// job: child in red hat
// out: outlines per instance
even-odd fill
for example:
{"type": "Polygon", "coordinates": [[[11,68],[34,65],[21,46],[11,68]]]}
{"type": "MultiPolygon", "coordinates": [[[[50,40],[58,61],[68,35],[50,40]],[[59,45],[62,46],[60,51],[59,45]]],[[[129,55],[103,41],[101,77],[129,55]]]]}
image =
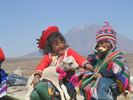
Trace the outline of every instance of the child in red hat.
{"type": "Polygon", "coordinates": [[[0,49],[0,99],[2,99],[7,93],[7,75],[5,71],[1,68],[1,65],[5,59],[5,56],[3,51],[1,47],[0,49]]]}
{"type": "MultiPolygon", "coordinates": [[[[90,69],[88,70],[93,70],[92,66],[90,65],[86,59],[78,54],[71,48],[70,48],[62,34],[60,32],[57,26],[50,26],[43,31],[38,43],[38,46],[42,52],[43,52],[44,56],[41,61],[39,65],[36,68],[36,72],[34,74],[34,78],[32,82],[34,84],[38,83],[39,82],[39,78],[41,78],[43,70],[51,65],[55,65],[57,68],[56,70],[59,75],[59,84],[65,84],[66,87],[68,91],[69,95],[72,100],[76,100],[76,92],[74,88],[74,87],[69,84],[69,79],[70,81],[71,76],[75,74],[75,69],[74,67],[70,67],[66,66],[65,68],[61,68],[59,67],[63,61],[69,62],[70,61],[65,58],[69,57],[75,60],[76,64],[78,64],[81,68],[90,69]],[[67,70],[64,70],[65,69],[67,70]]],[[[72,64],[68,65],[71,66],[71,65],[72,64]]]]}

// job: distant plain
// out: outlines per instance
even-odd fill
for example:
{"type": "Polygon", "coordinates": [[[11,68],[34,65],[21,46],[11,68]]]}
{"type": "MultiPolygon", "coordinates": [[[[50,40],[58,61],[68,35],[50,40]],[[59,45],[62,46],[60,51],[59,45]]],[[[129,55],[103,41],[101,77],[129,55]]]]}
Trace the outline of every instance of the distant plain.
{"type": "MultiPolygon", "coordinates": [[[[39,58],[7,58],[3,64],[2,67],[3,68],[7,71],[6,72],[10,74],[11,73],[12,73],[17,69],[21,69],[24,76],[30,76],[34,71],[36,67],[39,63],[41,59],[42,58],[37,57],[39,58]]],[[[132,68],[133,64],[133,54],[125,54],[125,57],[127,61],[130,71],[131,76],[133,76],[133,66],[132,68]]]]}

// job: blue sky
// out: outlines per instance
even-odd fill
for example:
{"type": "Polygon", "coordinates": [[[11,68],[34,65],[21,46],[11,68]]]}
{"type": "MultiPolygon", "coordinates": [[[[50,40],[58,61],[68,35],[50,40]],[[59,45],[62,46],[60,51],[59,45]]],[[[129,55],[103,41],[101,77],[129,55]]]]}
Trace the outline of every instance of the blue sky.
{"type": "Polygon", "coordinates": [[[14,57],[23,55],[38,50],[35,39],[39,38],[43,29],[50,25],[56,25],[60,27],[60,31],[64,34],[68,31],[73,27],[76,26],[85,25],[89,25],[94,24],[103,25],[103,22],[106,21],[110,22],[110,23],[118,33],[123,35],[133,40],[133,8],[132,3],[133,5],[133,0],[0,0],[0,47],[2,47],[5,53],[6,57],[14,57]]]}

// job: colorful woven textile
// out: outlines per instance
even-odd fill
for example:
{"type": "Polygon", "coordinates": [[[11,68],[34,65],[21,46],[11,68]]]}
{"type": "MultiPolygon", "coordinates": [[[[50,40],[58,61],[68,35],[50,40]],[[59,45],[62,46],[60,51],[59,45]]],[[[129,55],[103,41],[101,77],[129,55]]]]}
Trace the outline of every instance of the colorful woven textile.
{"type": "MultiPolygon", "coordinates": [[[[114,78],[115,79],[111,78],[114,80],[118,80],[122,83],[121,87],[118,88],[122,91],[119,92],[122,92],[126,90],[128,88],[129,84],[129,74],[127,70],[129,68],[125,68],[127,67],[125,63],[125,59],[124,61],[121,57],[123,57],[123,53],[119,50],[111,50],[111,51],[107,53],[106,57],[103,59],[98,61],[98,63],[93,67],[98,70],[95,73],[95,74],[86,76],[88,75],[86,73],[85,75],[86,77],[82,79],[80,83],[81,83],[80,86],[82,87],[80,87],[82,91],[83,91],[86,98],[91,97],[95,98],[96,100],[97,96],[97,92],[96,91],[98,87],[97,85],[100,79],[94,79],[94,75],[97,73],[100,73],[98,72],[102,73],[103,77],[108,75],[105,74],[109,74],[107,72],[111,71],[111,68],[108,68],[111,66],[109,66],[112,61],[114,63],[112,64],[117,64],[122,69],[121,72],[117,73],[114,78]]],[[[116,65],[115,68],[117,67],[116,65]]],[[[91,99],[86,99],[89,100],[91,99]]],[[[113,67],[112,65],[111,67],[113,67]]]]}
{"type": "Polygon", "coordinates": [[[0,69],[0,98],[6,95],[7,93],[7,79],[5,71],[2,69],[0,69]]]}

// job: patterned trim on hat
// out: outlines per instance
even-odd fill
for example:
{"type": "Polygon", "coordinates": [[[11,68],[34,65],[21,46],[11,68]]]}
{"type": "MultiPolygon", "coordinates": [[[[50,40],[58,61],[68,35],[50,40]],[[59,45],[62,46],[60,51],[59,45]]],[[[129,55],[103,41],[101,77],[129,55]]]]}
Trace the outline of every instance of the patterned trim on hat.
{"type": "Polygon", "coordinates": [[[116,38],[114,38],[110,36],[107,35],[107,36],[97,38],[96,42],[97,41],[98,42],[102,40],[111,40],[115,42],[116,44],[116,38]]]}
{"type": "Polygon", "coordinates": [[[101,34],[96,36],[97,39],[103,37],[107,38],[106,37],[106,36],[116,39],[116,36],[112,34],[101,34]]]}
{"type": "Polygon", "coordinates": [[[103,29],[99,31],[98,30],[97,35],[102,34],[111,34],[116,35],[116,32],[114,30],[110,29],[103,29]]]}

